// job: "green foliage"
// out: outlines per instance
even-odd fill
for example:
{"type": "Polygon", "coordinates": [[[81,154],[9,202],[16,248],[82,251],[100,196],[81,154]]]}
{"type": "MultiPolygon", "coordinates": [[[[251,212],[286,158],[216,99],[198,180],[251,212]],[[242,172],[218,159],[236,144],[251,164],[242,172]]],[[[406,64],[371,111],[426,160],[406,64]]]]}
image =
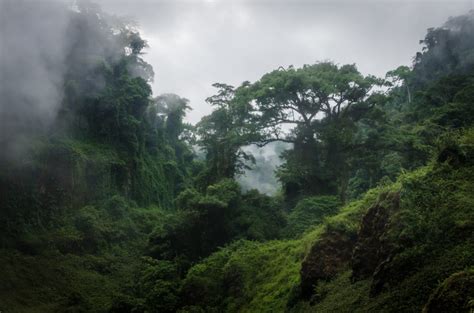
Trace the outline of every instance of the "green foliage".
{"type": "Polygon", "coordinates": [[[77,28],[81,35],[72,49],[65,72],[64,98],[52,130],[27,138],[28,153],[14,162],[0,154],[0,252],[0,311],[17,312],[371,312],[433,312],[451,302],[462,310],[472,308],[473,227],[474,154],[472,44],[472,14],[450,19],[444,28],[430,29],[412,68],[402,66],[387,74],[385,81],[361,74],[355,65],[339,65],[329,62],[271,71],[255,83],[244,82],[239,88],[217,83],[218,93],[206,100],[216,108],[195,127],[183,123],[189,101],[174,94],[151,97],[152,68],[140,57],[147,44],[128,24],[114,23],[95,7],[81,3],[75,12],[70,31],[77,28]],[[351,260],[323,260],[343,265],[330,278],[308,285],[316,287],[310,303],[301,300],[302,263],[310,250],[315,258],[340,258],[338,252],[321,255],[318,244],[325,240],[331,253],[345,237],[348,252],[356,253],[364,243],[357,237],[371,241],[376,269],[357,282],[356,268],[351,260]],[[254,158],[242,148],[253,143],[261,147],[275,140],[294,144],[282,154],[284,162],[278,170],[284,197],[270,197],[252,189],[243,193],[235,179],[254,158]],[[190,144],[197,144],[206,155],[196,162],[190,144]],[[386,92],[372,90],[381,84],[388,88],[386,92]]]}
{"type": "Polygon", "coordinates": [[[168,261],[157,261],[150,258],[144,258],[142,267],[139,274],[139,279],[137,283],[138,288],[137,293],[141,301],[137,301],[141,304],[138,308],[142,308],[146,312],[175,312],[179,299],[179,276],[175,263],[168,261]]]}
{"type": "Polygon", "coordinates": [[[214,310],[218,312],[280,312],[285,310],[291,289],[298,283],[300,263],[311,243],[320,231],[315,230],[299,241],[272,241],[260,244],[255,242],[241,241],[227,247],[212,255],[201,263],[191,268],[183,284],[183,290],[186,296],[183,300],[186,304],[200,307],[207,312],[214,310]]]}
{"type": "MultiPolygon", "coordinates": [[[[391,259],[379,269],[372,279],[353,284],[347,279],[342,281],[344,274],[330,282],[319,285],[316,292],[325,294],[314,307],[304,309],[300,312],[310,312],[332,308],[338,308],[342,311],[367,312],[419,312],[439,283],[453,273],[471,267],[473,255],[472,244],[472,208],[474,200],[470,191],[473,187],[472,166],[472,159],[467,158],[455,159],[441,159],[437,157],[430,165],[413,172],[403,174],[392,188],[400,189],[401,205],[400,210],[394,215],[388,227],[387,240],[396,247],[391,259]],[[373,295],[368,302],[369,284],[373,290],[374,283],[382,286],[382,292],[373,295]],[[354,290],[359,285],[364,288],[354,290]],[[347,295],[348,290],[352,293],[347,295]]],[[[470,155],[472,148],[472,130],[460,134],[456,133],[441,141],[449,143],[449,148],[458,147],[453,151],[459,151],[461,155],[470,155]]],[[[459,303],[467,303],[468,299],[460,296],[452,301],[459,303]]],[[[298,306],[304,308],[304,303],[298,306]]]]}
{"type": "Polygon", "coordinates": [[[44,131],[26,138],[24,144],[28,149],[19,160],[11,160],[0,154],[0,227],[2,254],[0,261],[1,274],[6,287],[0,289],[0,310],[7,312],[105,312],[130,309],[155,311],[170,308],[173,304],[160,304],[160,297],[172,303],[175,286],[167,281],[153,283],[156,277],[144,270],[160,273],[167,269],[161,265],[143,264],[140,258],[144,253],[150,233],[168,217],[159,207],[172,210],[175,196],[188,185],[190,168],[193,156],[187,142],[180,138],[185,129],[183,117],[187,107],[181,98],[177,107],[169,95],[161,97],[159,103],[151,98],[152,67],[141,58],[141,51],[147,44],[132,27],[117,19],[111,18],[94,6],[81,1],[76,10],[71,11],[71,24],[65,33],[71,37],[71,49],[64,70],[64,96],[55,121],[48,132],[44,131]],[[140,283],[160,295],[151,294],[149,290],[135,290],[140,283]],[[135,283],[142,272],[144,277],[139,284],[135,283]],[[158,108],[166,108],[163,116],[158,108]]]}
{"type": "Polygon", "coordinates": [[[246,84],[241,87],[248,100],[254,99],[258,110],[261,114],[260,122],[264,128],[271,127],[264,139],[273,139],[278,133],[280,124],[294,124],[301,126],[299,130],[307,136],[312,134],[312,124],[316,119],[316,115],[322,111],[326,117],[338,117],[348,111],[353,104],[363,101],[376,81],[373,77],[365,77],[359,73],[355,65],[347,65],[339,66],[330,62],[323,62],[312,65],[306,65],[298,69],[291,67],[287,69],[279,69],[265,75],[260,80],[249,87],[250,95],[245,92],[246,84]]]}
{"type": "Polygon", "coordinates": [[[334,196],[318,196],[301,199],[288,216],[288,224],[283,232],[286,237],[292,237],[290,238],[298,237],[306,231],[310,231],[313,228],[323,223],[325,217],[335,214],[341,205],[340,200],[334,196]]]}
{"type": "Polygon", "coordinates": [[[186,189],[178,196],[176,201],[178,210],[177,214],[170,215],[167,221],[155,229],[151,239],[149,250],[151,255],[159,259],[175,260],[182,269],[186,269],[194,262],[210,254],[231,241],[241,238],[260,240],[267,240],[277,238],[280,233],[280,228],[286,223],[281,208],[276,201],[267,196],[260,194],[255,190],[242,195],[239,185],[233,180],[225,179],[216,184],[209,186],[204,194],[192,189],[186,189]]]}
{"type": "Polygon", "coordinates": [[[2,249],[0,261],[0,271],[4,284],[0,291],[0,309],[11,312],[108,312],[119,298],[132,297],[136,306],[140,297],[131,294],[131,283],[143,267],[140,257],[152,228],[163,220],[164,213],[159,208],[138,208],[133,203],[129,203],[122,197],[116,196],[101,204],[100,207],[88,206],[63,217],[62,226],[47,230],[37,229],[19,238],[15,249],[2,249]]]}
{"type": "Polygon", "coordinates": [[[474,26],[473,17],[474,14],[471,10],[469,13],[455,17],[451,17],[442,27],[429,29],[424,39],[420,43],[424,44],[423,51],[416,54],[414,70],[416,71],[415,83],[421,85],[449,74],[457,72],[460,73],[472,71],[474,63],[473,53],[474,47],[472,43],[474,26]]]}
{"type": "Polygon", "coordinates": [[[251,118],[248,112],[250,108],[249,104],[242,103],[235,98],[235,91],[234,87],[224,84],[213,84],[218,90],[217,94],[205,100],[216,108],[210,115],[203,117],[197,125],[196,131],[199,138],[198,142],[199,146],[203,148],[206,153],[206,167],[198,179],[198,183],[204,187],[225,178],[234,178],[234,176],[243,173],[244,169],[248,168],[247,162],[253,161],[253,157],[240,148],[251,143],[252,143],[256,135],[251,118]]]}
{"type": "MultiPolygon", "coordinates": [[[[453,150],[464,157],[456,159],[442,159],[416,171],[402,174],[396,183],[383,184],[367,193],[362,199],[348,204],[335,215],[325,219],[322,225],[297,240],[275,241],[261,244],[244,242],[230,246],[212,255],[190,269],[184,281],[183,289],[189,291],[183,299],[188,304],[206,311],[249,312],[285,311],[287,304],[291,312],[339,311],[344,312],[414,312],[419,311],[439,282],[452,273],[472,265],[472,207],[474,203],[470,191],[473,187],[472,166],[472,130],[456,133],[442,140],[453,150]],[[336,278],[317,285],[312,306],[297,300],[298,273],[301,261],[310,245],[325,232],[341,231],[348,233],[357,234],[361,220],[367,209],[375,203],[384,207],[384,196],[390,191],[400,191],[401,207],[390,222],[386,239],[396,245],[398,251],[377,276],[378,283],[383,282],[383,292],[370,298],[373,283],[372,279],[352,283],[350,269],[342,271],[336,278]],[[418,293],[412,292],[414,287],[418,293]]],[[[298,212],[326,200],[327,204],[337,204],[337,199],[324,197],[301,200],[294,212],[298,212]]],[[[468,301],[463,298],[455,301],[468,301]]],[[[440,154],[446,149],[441,147],[440,154]]]]}
{"type": "Polygon", "coordinates": [[[376,200],[380,192],[397,187],[391,186],[382,186],[373,190],[360,200],[352,203],[337,211],[340,202],[334,197],[318,197],[302,200],[300,206],[315,204],[319,205],[324,204],[328,210],[336,214],[296,239],[279,240],[260,243],[256,242],[240,241],[227,246],[195,265],[189,270],[183,283],[183,295],[182,300],[185,305],[211,312],[282,312],[288,309],[295,310],[303,304],[294,305],[298,300],[298,289],[300,281],[300,276],[301,263],[314,242],[318,240],[324,232],[339,227],[346,227],[348,232],[357,233],[359,223],[368,206],[376,200]]]}
{"type": "Polygon", "coordinates": [[[372,300],[368,297],[369,286],[369,282],[365,281],[361,281],[354,283],[350,282],[351,271],[347,270],[332,280],[327,282],[321,282],[317,287],[315,291],[314,298],[323,300],[317,302],[312,305],[306,302],[300,302],[290,311],[296,313],[315,312],[339,312],[343,313],[356,312],[367,312],[367,305],[371,303],[372,300]],[[337,290],[337,293],[332,291],[337,290]]]}
{"type": "Polygon", "coordinates": [[[474,269],[468,269],[468,270],[453,274],[439,285],[430,297],[429,301],[423,310],[424,313],[440,311],[449,312],[468,312],[472,310],[474,306],[474,269]]]}
{"type": "Polygon", "coordinates": [[[233,223],[233,228],[237,238],[244,238],[249,240],[264,241],[279,238],[281,235],[282,229],[286,224],[286,219],[283,212],[282,204],[279,200],[260,193],[256,190],[251,190],[242,195],[241,204],[239,208],[239,214],[235,219],[233,223]]]}
{"type": "Polygon", "coordinates": [[[283,157],[286,162],[279,170],[278,176],[283,185],[286,197],[293,201],[303,196],[312,195],[331,194],[339,191],[343,201],[347,187],[347,182],[350,169],[347,154],[353,142],[352,136],[355,132],[354,113],[367,110],[362,103],[369,98],[369,92],[378,81],[373,77],[365,77],[359,73],[355,65],[347,65],[339,66],[330,62],[322,62],[296,69],[292,67],[285,69],[281,68],[265,75],[252,85],[244,84],[236,91],[238,102],[254,103],[251,114],[255,119],[259,136],[257,140],[261,146],[273,141],[284,141],[294,143],[294,148],[285,152],[283,157]],[[294,128],[288,134],[282,130],[289,125],[294,128]]]}

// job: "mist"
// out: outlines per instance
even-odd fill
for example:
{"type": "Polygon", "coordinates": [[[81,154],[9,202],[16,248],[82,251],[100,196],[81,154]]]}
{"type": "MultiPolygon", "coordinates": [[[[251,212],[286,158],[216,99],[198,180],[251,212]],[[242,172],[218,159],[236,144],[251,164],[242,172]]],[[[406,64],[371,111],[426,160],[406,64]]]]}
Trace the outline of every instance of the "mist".
{"type": "Polygon", "coordinates": [[[280,142],[274,142],[262,147],[258,147],[253,145],[244,147],[243,150],[247,153],[252,154],[255,159],[255,164],[249,163],[247,164],[250,168],[244,171],[237,179],[243,190],[248,191],[246,190],[256,189],[262,193],[269,195],[275,195],[279,190],[280,184],[276,176],[276,169],[284,162],[281,158],[281,154],[284,150],[291,149],[292,144],[280,142]]]}
{"type": "MultiPolygon", "coordinates": [[[[61,131],[68,127],[75,110],[74,103],[67,97],[96,97],[105,87],[104,71],[96,71],[100,67],[109,65],[132,53],[129,43],[133,40],[141,38],[135,36],[138,32],[132,22],[103,12],[98,5],[88,1],[47,0],[43,1],[19,0],[5,0],[0,3],[0,37],[2,43],[0,57],[0,142],[3,146],[1,157],[11,160],[16,160],[26,155],[33,137],[61,131]],[[68,112],[69,120],[58,115],[60,111],[68,112]]],[[[138,57],[127,65],[132,76],[139,76],[151,82],[154,74],[150,65],[138,57]]]]}
{"type": "Polygon", "coordinates": [[[31,134],[40,132],[49,126],[54,119],[62,99],[63,76],[66,68],[66,55],[67,43],[66,32],[70,19],[70,15],[65,5],[56,1],[43,1],[5,0],[0,3],[0,36],[1,40],[0,57],[0,142],[4,148],[3,153],[15,153],[22,149],[21,143],[31,134]]]}

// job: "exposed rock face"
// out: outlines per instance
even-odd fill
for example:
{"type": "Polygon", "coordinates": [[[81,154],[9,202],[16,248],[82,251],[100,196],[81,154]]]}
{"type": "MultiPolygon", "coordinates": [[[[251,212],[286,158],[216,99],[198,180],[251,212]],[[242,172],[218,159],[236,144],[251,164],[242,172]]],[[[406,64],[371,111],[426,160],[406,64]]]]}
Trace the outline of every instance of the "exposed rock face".
{"type": "Polygon", "coordinates": [[[302,298],[308,300],[314,292],[314,288],[318,281],[331,279],[342,269],[350,263],[352,252],[356,239],[355,234],[347,234],[340,231],[332,230],[328,230],[319,241],[314,244],[311,250],[302,263],[302,268],[300,273],[301,279],[301,294],[302,298]]]}
{"type": "Polygon", "coordinates": [[[371,207],[363,218],[359,232],[357,237],[358,239],[353,251],[351,263],[353,272],[352,278],[353,282],[371,277],[384,264],[389,262],[394,248],[386,238],[386,233],[389,227],[390,221],[390,216],[399,209],[399,193],[389,193],[380,197],[379,201],[371,207]]]}
{"type": "Polygon", "coordinates": [[[315,243],[302,263],[301,276],[301,298],[309,300],[313,294],[315,287],[319,281],[332,279],[347,266],[351,264],[353,272],[351,280],[356,281],[373,277],[371,294],[377,294],[385,284],[384,275],[385,266],[389,264],[395,252],[393,246],[386,237],[390,225],[391,217],[399,208],[399,193],[388,193],[380,196],[379,200],[369,209],[363,218],[358,234],[348,233],[341,230],[329,229],[323,234],[320,240],[315,243]]]}
{"type": "Polygon", "coordinates": [[[469,313],[474,311],[474,270],[466,271],[453,274],[448,278],[433,292],[423,310],[423,313],[435,313],[439,312],[448,313],[462,313],[464,312],[469,313]]]}

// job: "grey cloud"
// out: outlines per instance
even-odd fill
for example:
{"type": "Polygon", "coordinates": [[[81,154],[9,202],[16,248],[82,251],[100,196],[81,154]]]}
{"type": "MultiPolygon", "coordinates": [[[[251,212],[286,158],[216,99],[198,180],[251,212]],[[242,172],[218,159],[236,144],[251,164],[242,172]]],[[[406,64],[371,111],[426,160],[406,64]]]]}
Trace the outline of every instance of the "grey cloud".
{"type": "Polygon", "coordinates": [[[279,0],[233,1],[215,0],[161,1],[143,0],[133,1],[101,0],[101,4],[106,11],[128,15],[137,20],[150,45],[146,59],[154,66],[156,74],[154,89],[155,93],[173,92],[189,99],[193,109],[188,118],[193,124],[212,110],[203,100],[214,93],[211,83],[221,82],[237,85],[246,80],[254,81],[266,72],[281,66],[293,65],[298,66],[320,60],[332,60],[339,63],[357,63],[361,72],[381,75],[402,64],[410,64],[413,56],[419,48],[418,41],[423,38],[427,28],[441,25],[449,16],[463,14],[473,7],[472,1],[431,1],[427,0],[401,1],[361,1],[357,0],[323,1],[279,0]]]}

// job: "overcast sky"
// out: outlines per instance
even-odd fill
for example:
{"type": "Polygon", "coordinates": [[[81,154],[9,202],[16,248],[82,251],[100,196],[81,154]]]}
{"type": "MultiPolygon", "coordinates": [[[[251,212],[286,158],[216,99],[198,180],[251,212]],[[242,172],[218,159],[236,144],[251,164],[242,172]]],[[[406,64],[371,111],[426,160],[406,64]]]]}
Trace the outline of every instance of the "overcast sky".
{"type": "Polygon", "coordinates": [[[246,80],[255,81],[268,72],[281,66],[309,64],[319,60],[331,60],[337,63],[356,63],[362,73],[383,76],[388,71],[402,64],[410,65],[414,54],[420,49],[419,40],[423,38],[427,28],[442,25],[448,17],[463,14],[474,8],[474,0],[445,0],[441,1],[417,0],[396,1],[382,0],[337,0],[333,1],[271,0],[190,0],[186,1],[166,0],[100,0],[102,7],[108,13],[127,16],[138,22],[141,32],[150,45],[145,58],[155,68],[154,95],[171,92],[189,99],[194,110],[188,114],[188,120],[194,124],[204,115],[210,113],[211,109],[205,102],[205,98],[213,94],[212,83],[219,82],[237,85],[246,80]]]}

